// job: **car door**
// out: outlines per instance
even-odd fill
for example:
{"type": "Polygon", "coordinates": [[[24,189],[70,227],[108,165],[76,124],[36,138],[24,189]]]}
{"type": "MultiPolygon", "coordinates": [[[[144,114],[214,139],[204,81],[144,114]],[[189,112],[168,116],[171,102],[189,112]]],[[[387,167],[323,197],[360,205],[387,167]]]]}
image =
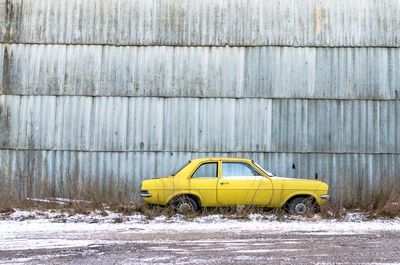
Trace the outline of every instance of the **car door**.
{"type": "Polygon", "coordinates": [[[266,206],[270,203],[272,196],[272,184],[269,178],[263,175],[251,165],[245,162],[222,162],[222,166],[221,175],[218,180],[217,187],[217,200],[220,205],[251,205],[266,206]]]}
{"type": "Polygon", "coordinates": [[[190,178],[190,188],[192,192],[201,196],[202,202],[202,206],[216,206],[217,202],[216,197],[216,188],[218,180],[218,162],[217,161],[213,162],[208,162],[200,164],[193,173],[190,178]]]}

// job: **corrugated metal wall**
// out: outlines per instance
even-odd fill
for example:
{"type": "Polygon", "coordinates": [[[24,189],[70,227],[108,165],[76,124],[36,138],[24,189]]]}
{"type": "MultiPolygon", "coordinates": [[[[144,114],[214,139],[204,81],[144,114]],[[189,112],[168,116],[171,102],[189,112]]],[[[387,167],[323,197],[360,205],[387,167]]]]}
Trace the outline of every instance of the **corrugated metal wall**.
{"type": "Polygon", "coordinates": [[[259,47],[185,47],[163,46],[131,46],[125,47],[90,45],[54,45],[0,44],[0,62],[5,70],[0,72],[1,90],[2,94],[27,95],[141,96],[184,97],[241,97],[294,98],[353,99],[396,99],[396,93],[400,93],[400,48],[304,48],[267,46],[259,47]]]}
{"type": "Polygon", "coordinates": [[[400,42],[400,3],[396,0],[364,0],[354,1],[342,0],[330,1],[309,0],[305,1],[287,0],[264,1],[260,0],[173,0],[104,0],[100,1],[90,0],[2,0],[1,12],[6,25],[0,32],[0,40],[21,43],[99,44],[122,45],[168,45],[191,46],[238,46],[245,45],[254,46],[277,45],[310,46],[398,46],[400,42]]]}
{"type": "Polygon", "coordinates": [[[97,97],[75,96],[9,96],[0,96],[6,114],[0,128],[6,133],[0,135],[0,142],[4,148],[56,150],[97,151],[137,151],[222,152],[253,152],[352,153],[400,153],[400,101],[384,100],[320,100],[243,98],[239,99],[219,98],[171,98],[149,97],[97,97]],[[30,143],[25,136],[30,136],[34,141],[30,143]]]}
{"type": "Polygon", "coordinates": [[[316,175],[330,183],[333,194],[337,196],[339,186],[347,185],[360,195],[374,188],[382,177],[400,177],[400,14],[400,2],[396,0],[328,1],[195,0],[134,0],[0,0],[0,186],[16,188],[16,175],[35,175],[29,182],[35,195],[44,194],[49,187],[57,195],[68,195],[69,183],[80,186],[96,184],[104,194],[137,188],[141,180],[157,175],[166,175],[191,157],[222,156],[251,157],[281,176],[312,178],[316,175]]]}

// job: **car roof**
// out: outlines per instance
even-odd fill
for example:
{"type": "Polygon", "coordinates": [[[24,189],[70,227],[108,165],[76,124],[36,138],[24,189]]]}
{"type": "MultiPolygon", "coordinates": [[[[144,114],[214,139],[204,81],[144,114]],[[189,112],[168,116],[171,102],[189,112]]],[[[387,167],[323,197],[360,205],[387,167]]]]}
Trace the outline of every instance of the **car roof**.
{"type": "Polygon", "coordinates": [[[246,162],[250,162],[253,160],[246,158],[242,158],[224,157],[208,157],[204,158],[201,158],[191,159],[191,161],[196,162],[212,161],[216,161],[220,160],[225,161],[235,161],[246,162]]]}

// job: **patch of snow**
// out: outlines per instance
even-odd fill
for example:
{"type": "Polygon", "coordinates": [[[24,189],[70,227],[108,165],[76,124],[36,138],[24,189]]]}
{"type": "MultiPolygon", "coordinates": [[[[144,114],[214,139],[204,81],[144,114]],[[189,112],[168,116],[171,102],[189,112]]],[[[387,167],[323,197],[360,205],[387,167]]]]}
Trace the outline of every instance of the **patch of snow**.
{"type": "Polygon", "coordinates": [[[43,198],[45,199],[39,198],[27,198],[26,200],[32,201],[35,202],[50,203],[54,203],[58,204],[63,205],[71,203],[90,203],[89,201],[81,200],[75,200],[67,198],[57,197],[52,197],[50,198],[43,198]]]}
{"type": "Polygon", "coordinates": [[[344,218],[345,221],[356,222],[362,222],[367,220],[367,219],[363,213],[359,212],[347,212],[344,218]]]}
{"type": "Polygon", "coordinates": [[[10,240],[0,240],[0,250],[18,250],[37,249],[70,248],[77,247],[81,247],[88,246],[94,244],[98,244],[100,243],[92,240],[76,240],[54,239],[18,239],[10,240]]]}
{"type": "Polygon", "coordinates": [[[29,257],[31,258],[13,258],[12,261],[2,261],[2,264],[5,265],[12,265],[21,264],[25,264],[33,260],[35,258],[29,257]]]}
{"type": "MultiPolygon", "coordinates": [[[[144,262],[160,262],[167,261],[173,257],[165,256],[153,256],[155,257],[141,258],[141,260],[139,261],[144,262]]],[[[130,260],[137,261],[137,259],[135,258],[130,260]]]]}
{"type": "Polygon", "coordinates": [[[239,261],[244,261],[249,260],[254,258],[252,256],[240,255],[238,256],[236,256],[235,259],[239,261]]]}
{"type": "Polygon", "coordinates": [[[39,260],[42,261],[57,257],[67,257],[71,255],[69,254],[55,254],[57,255],[51,254],[53,255],[35,255],[28,257],[12,258],[12,260],[1,260],[1,264],[3,265],[7,265],[24,264],[29,264],[33,262],[31,261],[37,260],[35,261],[39,260]]]}
{"type": "Polygon", "coordinates": [[[4,214],[0,214],[0,219],[7,220],[19,221],[32,220],[49,220],[53,222],[60,222],[75,223],[79,222],[90,223],[111,223],[131,221],[142,221],[146,219],[144,215],[137,214],[126,216],[120,213],[116,213],[109,211],[105,211],[105,216],[102,212],[98,211],[91,212],[90,214],[70,214],[70,213],[57,210],[42,211],[38,210],[17,210],[12,213],[6,215],[4,214]]]}
{"type": "Polygon", "coordinates": [[[276,248],[272,249],[254,249],[238,250],[235,252],[245,254],[256,253],[260,253],[277,252],[295,252],[300,250],[302,249],[285,249],[276,248]]]}

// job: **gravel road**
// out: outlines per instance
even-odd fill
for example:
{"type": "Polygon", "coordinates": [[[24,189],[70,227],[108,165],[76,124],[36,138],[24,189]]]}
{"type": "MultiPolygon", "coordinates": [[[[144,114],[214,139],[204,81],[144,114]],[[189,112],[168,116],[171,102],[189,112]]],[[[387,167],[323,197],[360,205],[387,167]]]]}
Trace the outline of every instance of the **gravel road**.
{"type": "Polygon", "coordinates": [[[399,230],[389,231],[375,231],[359,233],[340,233],[325,231],[281,231],[269,229],[265,230],[261,229],[249,231],[173,231],[140,231],[135,228],[127,229],[98,229],[91,231],[74,230],[46,231],[45,223],[42,230],[13,232],[4,237],[0,251],[0,264],[151,264],[400,264],[400,234],[399,230]]]}

